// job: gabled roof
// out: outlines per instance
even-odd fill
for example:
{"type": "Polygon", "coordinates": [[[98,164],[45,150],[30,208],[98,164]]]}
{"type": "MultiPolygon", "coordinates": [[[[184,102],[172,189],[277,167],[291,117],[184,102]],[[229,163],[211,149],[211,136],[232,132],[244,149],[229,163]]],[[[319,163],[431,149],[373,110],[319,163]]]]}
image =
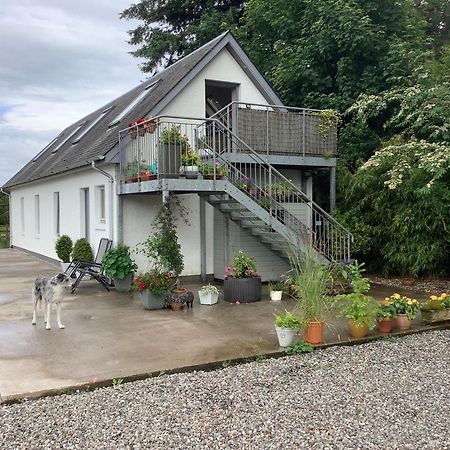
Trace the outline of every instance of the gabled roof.
{"type": "Polygon", "coordinates": [[[138,86],[66,128],[51,145],[47,145],[38,157],[35,157],[5,184],[2,188],[8,188],[85,166],[101,156],[107,156],[113,149],[118,147],[118,130],[126,127],[129,122],[133,122],[136,118],[159,114],[166,105],[225,47],[227,48],[247,74],[258,87],[270,104],[282,104],[279,98],[242,49],[230,32],[226,32],[178,61],[174,64],[138,86]],[[126,114],[117,126],[108,127],[115,117],[119,115],[145,89],[153,85],[151,91],[126,114]],[[97,119],[97,122],[83,137],[78,143],[72,144],[77,137],[97,119]],[[60,144],[79,128],[76,133],[62,145],[60,144]],[[99,118],[107,108],[111,109],[99,120],[99,118]]]}

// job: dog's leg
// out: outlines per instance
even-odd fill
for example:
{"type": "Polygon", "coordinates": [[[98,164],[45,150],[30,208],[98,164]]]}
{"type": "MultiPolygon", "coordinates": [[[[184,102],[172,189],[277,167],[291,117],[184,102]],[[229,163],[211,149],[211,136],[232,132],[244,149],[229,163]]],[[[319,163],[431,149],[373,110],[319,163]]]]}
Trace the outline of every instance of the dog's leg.
{"type": "Polygon", "coordinates": [[[51,322],[50,318],[51,312],[51,303],[47,303],[46,308],[46,329],[49,330],[51,329],[51,322]]]}
{"type": "Polygon", "coordinates": [[[58,326],[60,329],[64,329],[65,327],[61,322],[61,308],[62,304],[61,303],[57,303],[57,322],[58,326]]]}
{"type": "Polygon", "coordinates": [[[32,292],[33,306],[33,312],[32,325],[36,325],[36,317],[37,301],[37,297],[35,293],[34,288],[32,292]]]}

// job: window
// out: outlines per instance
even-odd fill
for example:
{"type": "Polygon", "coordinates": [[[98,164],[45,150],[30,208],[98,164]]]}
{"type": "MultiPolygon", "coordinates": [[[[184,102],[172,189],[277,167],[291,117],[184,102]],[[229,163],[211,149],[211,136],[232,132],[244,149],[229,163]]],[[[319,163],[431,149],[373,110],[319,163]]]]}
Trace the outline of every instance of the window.
{"type": "Polygon", "coordinates": [[[21,197],[20,200],[20,216],[21,228],[21,232],[24,233],[25,231],[25,218],[24,197],[21,197]]]}
{"type": "Polygon", "coordinates": [[[39,236],[40,234],[40,202],[39,195],[35,195],[35,230],[36,236],[39,236]]]}
{"type": "Polygon", "coordinates": [[[54,216],[55,234],[60,237],[60,199],[59,192],[54,192],[54,216]]]}
{"type": "Polygon", "coordinates": [[[99,116],[88,125],[83,131],[80,135],[75,138],[72,143],[73,145],[78,143],[97,123],[108,113],[113,109],[113,105],[102,112],[100,116],[99,116]]]}
{"type": "Polygon", "coordinates": [[[82,127],[86,122],[84,122],[79,125],[64,139],[52,150],[52,154],[56,153],[58,150],[60,148],[74,136],[82,127]]]}
{"type": "Polygon", "coordinates": [[[106,186],[102,185],[96,187],[96,201],[97,219],[99,223],[105,223],[106,221],[106,212],[105,191],[105,187],[106,186]]]}
{"type": "Polygon", "coordinates": [[[145,98],[147,94],[152,91],[155,86],[156,86],[157,82],[154,83],[146,87],[119,115],[115,117],[115,118],[108,126],[108,127],[112,127],[118,124],[137,104],[145,98]]]}
{"type": "Polygon", "coordinates": [[[52,141],[44,147],[44,149],[39,152],[32,161],[32,162],[36,162],[45,152],[48,149],[56,142],[59,136],[55,138],[52,141]]]}

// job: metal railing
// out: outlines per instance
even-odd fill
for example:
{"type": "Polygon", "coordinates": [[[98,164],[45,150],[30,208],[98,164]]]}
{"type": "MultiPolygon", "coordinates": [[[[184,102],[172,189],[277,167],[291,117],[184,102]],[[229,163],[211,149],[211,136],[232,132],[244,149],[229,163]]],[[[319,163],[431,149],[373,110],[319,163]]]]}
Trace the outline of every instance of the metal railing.
{"type": "Polygon", "coordinates": [[[200,177],[213,180],[225,178],[263,208],[270,213],[271,220],[283,224],[290,233],[305,244],[309,244],[329,260],[349,260],[353,236],[346,229],[289,180],[264,160],[263,156],[256,152],[229,129],[218,119],[202,119],[160,116],[121,131],[119,135],[122,181],[126,183],[142,182],[165,178],[178,178],[182,176],[193,179],[200,177]],[[246,156],[239,158],[240,153],[246,156]]]}
{"type": "Polygon", "coordinates": [[[316,156],[331,157],[336,155],[337,149],[337,126],[325,120],[322,110],[239,102],[232,102],[213,115],[211,118],[216,118],[256,152],[261,154],[272,155],[305,156],[316,156]]]}

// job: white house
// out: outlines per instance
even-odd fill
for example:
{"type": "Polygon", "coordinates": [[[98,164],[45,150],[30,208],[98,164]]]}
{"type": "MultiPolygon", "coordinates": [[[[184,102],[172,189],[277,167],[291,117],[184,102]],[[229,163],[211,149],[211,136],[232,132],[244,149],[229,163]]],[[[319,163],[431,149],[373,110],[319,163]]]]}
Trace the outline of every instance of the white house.
{"type": "MultiPolygon", "coordinates": [[[[86,236],[95,251],[102,236],[133,247],[151,234],[151,222],[167,194],[176,192],[189,212],[190,226],[180,222],[178,231],[185,259],[184,275],[212,275],[222,279],[224,269],[236,251],[242,248],[255,257],[264,279],[273,279],[287,269],[286,244],[310,245],[325,259],[345,259],[349,257],[351,235],[326,212],[312,201],[314,172],[329,172],[330,209],[333,205],[336,161],[336,129],[322,130],[320,111],[285,107],[231,34],[226,32],[165,70],[65,129],[2,187],[11,197],[11,230],[12,246],[55,259],[55,241],[59,235],[66,234],[75,239],[86,236]],[[225,176],[184,177],[181,160],[186,149],[167,138],[165,131],[177,127],[201,162],[213,172],[223,168],[225,176]],[[143,125],[127,127],[139,118],[151,119],[143,125]]],[[[139,267],[145,270],[147,262],[137,255],[139,267]]]]}

